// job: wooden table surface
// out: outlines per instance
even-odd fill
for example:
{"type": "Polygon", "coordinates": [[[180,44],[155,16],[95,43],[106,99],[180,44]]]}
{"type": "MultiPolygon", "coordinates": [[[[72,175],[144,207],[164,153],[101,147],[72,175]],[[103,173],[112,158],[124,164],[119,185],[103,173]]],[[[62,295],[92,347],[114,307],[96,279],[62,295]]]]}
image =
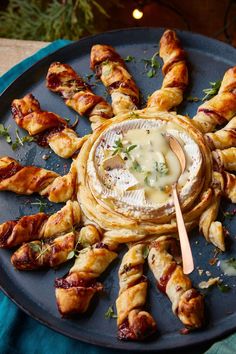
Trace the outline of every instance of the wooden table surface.
{"type": "Polygon", "coordinates": [[[48,42],[32,41],[10,39],[0,38],[0,76],[1,76],[12,67],[19,62],[35,53],[35,52],[49,44],[48,42]]]}

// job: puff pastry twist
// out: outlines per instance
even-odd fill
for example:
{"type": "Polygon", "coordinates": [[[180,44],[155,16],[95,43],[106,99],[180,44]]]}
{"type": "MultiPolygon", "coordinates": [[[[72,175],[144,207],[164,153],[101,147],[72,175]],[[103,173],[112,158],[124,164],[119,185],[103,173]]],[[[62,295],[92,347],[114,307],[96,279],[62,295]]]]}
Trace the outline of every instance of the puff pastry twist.
{"type": "Polygon", "coordinates": [[[124,60],[120,56],[115,50],[114,48],[108,45],[103,45],[97,44],[92,47],[91,53],[90,68],[96,72],[97,77],[99,77],[106,88],[111,95],[113,111],[115,115],[126,112],[131,111],[136,109],[139,103],[139,91],[132,77],[127,70],[124,60]]]}
{"type": "Polygon", "coordinates": [[[160,41],[160,50],[159,55],[163,60],[164,64],[162,70],[164,77],[161,89],[154,92],[149,98],[147,103],[147,107],[154,107],[160,111],[168,111],[176,107],[182,102],[183,98],[183,94],[188,84],[188,71],[186,61],[186,56],[185,52],[182,48],[181,44],[175,32],[171,30],[166,30],[163,35],[160,41]]]}
{"type": "Polygon", "coordinates": [[[59,62],[55,62],[50,65],[46,79],[48,89],[54,92],[58,93],[62,96],[64,100],[66,105],[72,108],[81,115],[87,116],[92,124],[92,129],[94,130],[107,120],[113,116],[113,112],[111,106],[105,101],[103,97],[94,94],[88,84],[85,83],[82,79],[68,64],[64,64],[59,62]]]}
{"type": "Polygon", "coordinates": [[[221,190],[215,187],[214,191],[214,195],[210,204],[205,210],[200,217],[199,222],[199,228],[200,232],[202,232],[207,241],[210,242],[221,250],[225,252],[225,235],[223,227],[221,222],[217,221],[216,220],[219,210],[220,203],[221,199],[221,190]]]}
{"type": "Polygon", "coordinates": [[[22,244],[20,243],[36,240],[48,239],[62,234],[68,232],[72,230],[74,226],[79,224],[81,218],[81,214],[80,207],[77,201],[68,201],[64,207],[55,213],[50,216],[44,213],[40,213],[33,215],[25,216],[16,221],[8,221],[0,225],[0,247],[9,248],[22,244]]]}
{"type": "Polygon", "coordinates": [[[220,171],[226,170],[231,171],[236,171],[236,147],[232,147],[227,149],[222,150],[216,149],[216,150],[212,152],[213,158],[215,163],[214,168],[220,171]]]}
{"type": "Polygon", "coordinates": [[[77,136],[76,132],[69,127],[65,119],[54,113],[41,110],[39,102],[31,93],[20,99],[15,99],[12,103],[12,113],[15,121],[18,126],[28,131],[31,136],[36,136],[38,144],[45,146],[49,146],[59,156],[63,158],[68,158],[77,152],[87,138],[87,136],[80,138],[77,136]]]}
{"type": "Polygon", "coordinates": [[[213,133],[206,133],[205,135],[205,139],[211,150],[220,149],[225,149],[236,146],[236,117],[233,117],[228,123],[225,127],[213,133]]]}
{"type": "Polygon", "coordinates": [[[195,289],[192,286],[191,280],[183,272],[182,267],[178,264],[179,256],[179,251],[177,241],[175,238],[168,236],[163,236],[154,241],[150,246],[150,251],[148,257],[149,266],[153,273],[157,281],[157,285],[160,291],[166,294],[172,303],[172,310],[178,317],[186,327],[193,329],[201,327],[203,325],[204,315],[204,303],[203,296],[195,289]]]}
{"type": "Polygon", "coordinates": [[[87,247],[81,250],[73,266],[65,277],[56,279],[55,284],[56,289],[55,293],[59,312],[64,316],[76,313],[82,313],[86,312],[93,297],[96,293],[102,291],[103,286],[97,279],[105,270],[113,260],[117,257],[117,253],[113,252],[114,247],[103,242],[98,242],[91,246],[87,247]]]}
{"type": "Polygon", "coordinates": [[[74,231],[58,237],[54,239],[38,240],[23,244],[18,250],[14,252],[11,258],[11,262],[16,269],[21,270],[31,270],[43,268],[55,267],[67,261],[67,258],[70,252],[75,248],[75,243],[76,239],[74,231]]]}
{"type": "Polygon", "coordinates": [[[220,171],[222,172],[214,171],[213,174],[213,184],[217,184],[218,187],[220,183],[220,186],[223,196],[229,199],[232,203],[236,203],[236,176],[226,171],[220,171]]]}
{"type": "Polygon", "coordinates": [[[19,270],[32,270],[41,268],[45,268],[54,267],[66,262],[68,259],[69,253],[73,251],[74,255],[79,248],[94,244],[100,240],[100,235],[98,231],[94,225],[87,225],[79,231],[73,231],[59,237],[33,241],[28,243],[23,244],[12,256],[11,259],[12,264],[19,270]]]}
{"type": "Polygon", "coordinates": [[[129,249],[129,250],[124,256],[119,269],[119,283],[120,287],[119,296],[116,302],[117,312],[118,338],[124,340],[142,340],[151,335],[156,331],[156,324],[154,319],[148,312],[143,310],[146,302],[147,290],[147,279],[143,275],[143,265],[145,261],[144,255],[144,251],[146,247],[144,244],[137,244],[129,249]]]}
{"type": "Polygon", "coordinates": [[[64,202],[75,199],[77,186],[76,179],[76,170],[74,161],[71,165],[70,171],[65,176],[60,176],[55,172],[38,167],[32,166],[23,166],[16,160],[10,157],[2,157],[0,160],[0,191],[11,191],[18,194],[30,195],[34,193],[38,193],[43,196],[47,197],[52,202],[64,202]]]}
{"type": "MultiPolygon", "coordinates": [[[[204,133],[208,133],[214,130],[217,125],[224,125],[234,117],[236,113],[236,66],[226,71],[221,84],[218,94],[212,98],[201,105],[199,107],[196,115],[193,119],[193,123],[197,126],[198,129],[204,133]]],[[[222,136],[222,131],[220,135],[222,136]]]]}

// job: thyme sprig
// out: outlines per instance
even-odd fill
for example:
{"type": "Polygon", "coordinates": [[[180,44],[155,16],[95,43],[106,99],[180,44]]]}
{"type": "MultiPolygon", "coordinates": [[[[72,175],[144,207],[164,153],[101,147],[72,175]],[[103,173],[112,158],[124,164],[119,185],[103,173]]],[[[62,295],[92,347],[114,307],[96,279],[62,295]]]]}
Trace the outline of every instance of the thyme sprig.
{"type": "Polygon", "coordinates": [[[124,147],[123,143],[122,143],[121,139],[119,139],[115,141],[114,144],[113,148],[114,150],[112,154],[113,157],[114,155],[123,153],[127,155],[127,157],[131,158],[130,157],[130,152],[138,146],[134,144],[133,144],[127,147],[124,147]]]}
{"type": "Polygon", "coordinates": [[[124,60],[126,62],[135,62],[135,57],[130,55],[127,55],[126,59],[125,57],[124,60]]]}
{"type": "Polygon", "coordinates": [[[39,212],[44,212],[46,207],[48,206],[47,203],[39,199],[35,199],[37,200],[34,202],[29,203],[32,205],[37,205],[39,208],[39,212]]]}
{"type": "Polygon", "coordinates": [[[223,81],[219,80],[215,82],[210,82],[211,87],[206,89],[203,89],[203,93],[205,93],[205,95],[202,99],[202,101],[203,101],[207,100],[211,98],[217,94],[220,88],[221,84],[221,82],[223,81]]]}
{"type": "Polygon", "coordinates": [[[6,128],[3,124],[0,124],[0,137],[3,137],[8,144],[12,143],[12,139],[8,130],[9,130],[10,126],[6,128]]]}
{"type": "Polygon", "coordinates": [[[16,138],[14,142],[9,132],[9,130],[10,126],[6,127],[5,128],[4,124],[0,124],[0,137],[3,137],[7,143],[11,145],[13,151],[14,151],[21,146],[24,146],[24,142],[25,143],[31,142],[35,140],[34,137],[29,136],[29,135],[21,137],[19,134],[19,132],[17,128],[15,131],[16,138]]]}
{"type": "Polygon", "coordinates": [[[149,59],[142,59],[145,64],[145,72],[148,78],[153,78],[156,74],[159,69],[160,69],[161,65],[157,59],[158,55],[159,57],[159,53],[158,51],[149,59]]]}
{"type": "Polygon", "coordinates": [[[18,129],[16,129],[15,132],[16,136],[16,140],[12,143],[12,149],[13,151],[17,149],[18,148],[20,147],[18,146],[24,146],[24,143],[32,142],[35,141],[34,137],[28,136],[26,136],[20,137],[18,129]]]}
{"type": "Polygon", "coordinates": [[[106,319],[115,318],[113,319],[117,318],[117,316],[114,312],[113,307],[113,305],[109,306],[109,307],[105,314],[105,319],[106,319]]]}

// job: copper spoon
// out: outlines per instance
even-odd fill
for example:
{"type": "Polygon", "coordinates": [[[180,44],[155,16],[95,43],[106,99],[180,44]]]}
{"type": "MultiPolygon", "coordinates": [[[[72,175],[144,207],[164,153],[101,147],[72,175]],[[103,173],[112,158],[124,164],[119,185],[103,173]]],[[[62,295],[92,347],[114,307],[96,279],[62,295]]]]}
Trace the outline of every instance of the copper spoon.
{"type": "MultiPolygon", "coordinates": [[[[172,190],[175,209],[176,215],[176,220],[178,229],[180,244],[183,263],[183,270],[184,274],[190,274],[194,269],[194,265],[192,253],[183,217],[179,201],[177,190],[177,181],[172,186],[172,190]]],[[[170,134],[166,135],[169,145],[171,149],[178,159],[180,163],[181,169],[181,175],[185,171],[186,165],[186,158],[182,147],[176,138],[175,138],[170,134]]]]}

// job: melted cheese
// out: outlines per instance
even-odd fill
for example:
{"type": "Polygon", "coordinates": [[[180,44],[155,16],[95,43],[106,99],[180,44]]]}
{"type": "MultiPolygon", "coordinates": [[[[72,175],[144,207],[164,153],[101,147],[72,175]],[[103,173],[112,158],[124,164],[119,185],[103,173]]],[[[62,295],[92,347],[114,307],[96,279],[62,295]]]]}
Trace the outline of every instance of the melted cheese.
{"type": "Polygon", "coordinates": [[[122,138],[123,145],[128,147],[136,145],[136,147],[129,152],[129,157],[126,161],[126,166],[139,182],[139,187],[144,188],[147,201],[154,203],[158,203],[166,201],[171,194],[171,190],[170,186],[177,181],[180,175],[180,165],[177,157],[171,150],[164,135],[165,131],[163,127],[157,127],[159,128],[147,129],[132,129],[125,133],[123,139],[122,138]]]}
{"type": "Polygon", "coordinates": [[[91,149],[87,165],[88,182],[92,193],[98,202],[125,215],[132,215],[136,218],[143,217],[151,217],[169,214],[174,210],[172,194],[172,184],[178,181],[179,197],[181,202],[187,199],[192,192],[201,170],[202,158],[200,150],[197,144],[186,131],[172,122],[164,121],[160,119],[146,119],[138,118],[124,121],[111,126],[101,134],[91,149]],[[181,168],[177,157],[171,150],[165,137],[167,133],[173,135],[179,142],[182,146],[186,157],[186,171],[181,175],[181,168]],[[117,159],[112,158],[119,154],[119,164],[117,159]],[[123,160],[124,164],[120,164],[120,158],[123,160]]]}

